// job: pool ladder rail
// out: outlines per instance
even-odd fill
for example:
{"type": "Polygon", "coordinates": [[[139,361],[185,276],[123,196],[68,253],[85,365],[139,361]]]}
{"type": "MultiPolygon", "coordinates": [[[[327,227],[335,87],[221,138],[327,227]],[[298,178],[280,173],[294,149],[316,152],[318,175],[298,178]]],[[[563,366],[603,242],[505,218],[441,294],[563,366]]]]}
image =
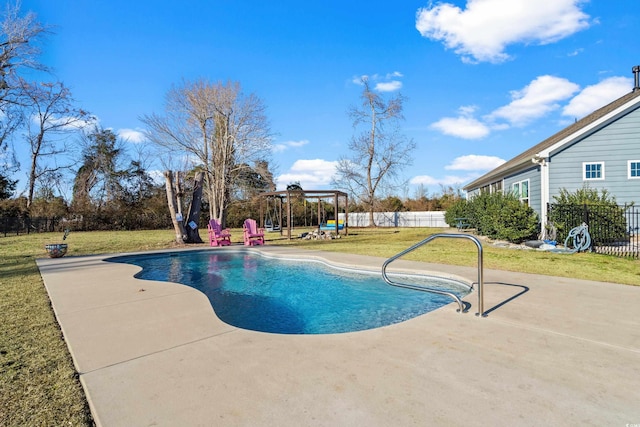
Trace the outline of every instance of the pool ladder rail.
{"type": "Polygon", "coordinates": [[[478,250],[478,271],[477,275],[478,289],[478,311],[475,316],[486,317],[484,310],[484,294],[483,265],[483,250],[481,242],[474,236],[466,234],[439,233],[432,235],[388,259],[382,264],[382,277],[387,284],[394,286],[449,296],[457,302],[459,308],[456,310],[459,312],[466,312],[464,305],[460,298],[456,295],[450,292],[435,289],[431,288],[392,281],[388,276],[386,270],[388,265],[399,258],[432,241],[439,238],[459,238],[471,240],[474,242],[478,250]]]}

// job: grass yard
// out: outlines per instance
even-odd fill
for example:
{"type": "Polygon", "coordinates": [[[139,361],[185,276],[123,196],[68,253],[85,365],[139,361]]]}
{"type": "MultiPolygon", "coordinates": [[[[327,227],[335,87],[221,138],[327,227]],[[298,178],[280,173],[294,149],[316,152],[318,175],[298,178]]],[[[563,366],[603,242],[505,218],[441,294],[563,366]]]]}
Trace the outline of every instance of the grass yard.
{"type": "MultiPolygon", "coordinates": [[[[483,240],[484,268],[491,269],[521,272],[635,285],[640,285],[640,260],[620,258],[592,253],[561,254],[532,250],[519,250],[496,247],[483,240]]],[[[327,251],[360,254],[387,258],[396,254],[440,230],[409,228],[405,229],[351,229],[348,238],[324,241],[300,240],[267,242],[273,244],[291,244],[299,247],[327,251]]],[[[405,256],[405,259],[453,265],[477,266],[477,250],[475,244],[469,240],[457,239],[437,239],[405,256]]],[[[267,238],[271,235],[279,236],[275,233],[268,233],[267,238]]]]}
{"type": "MultiPolygon", "coordinates": [[[[29,426],[33,425],[70,426],[93,425],[85,397],[34,260],[46,256],[44,244],[61,242],[62,233],[0,237],[0,426],[29,426]]],[[[533,273],[636,285],[640,284],[640,260],[624,259],[589,253],[568,255],[499,248],[485,243],[484,251],[485,268],[533,273]]],[[[352,229],[349,237],[331,241],[285,240],[275,233],[267,233],[267,245],[293,245],[304,248],[387,257],[394,255],[438,230],[414,229],[352,229]]],[[[142,251],[175,247],[173,231],[159,231],[70,233],[68,240],[69,250],[67,256],[142,251]]],[[[458,239],[437,240],[409,255],[407,259],[446,264],[475,266],[477,261],[476,247],[472,242],[458,239]]],[[[242,230],[232,230],[234,243],[242,240],[242,230]]],[[[201,230],[202,239],[207,239],[206,230],[201,230]]]]}

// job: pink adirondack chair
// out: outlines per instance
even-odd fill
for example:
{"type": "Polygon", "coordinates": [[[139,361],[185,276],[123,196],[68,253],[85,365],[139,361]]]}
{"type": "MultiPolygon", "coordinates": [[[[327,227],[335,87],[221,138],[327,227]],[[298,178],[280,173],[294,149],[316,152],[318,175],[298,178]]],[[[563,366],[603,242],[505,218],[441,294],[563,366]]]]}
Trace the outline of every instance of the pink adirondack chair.
{"type": "Polygon", "coordinates": [[[260,245],[264,244],[264,228],[258,228],[255,219],[246,219],[243,224],[244,240],[244,246],[260,245]]]}
{"type": "Polygon", "coordinates": [[[231,244],[230,238],[231,236],[229,229],[222,229],[221,225],[216,219],[210,219],[208,226],[208,231],[210,243],[210,246],[227,246],[231,244]]]}

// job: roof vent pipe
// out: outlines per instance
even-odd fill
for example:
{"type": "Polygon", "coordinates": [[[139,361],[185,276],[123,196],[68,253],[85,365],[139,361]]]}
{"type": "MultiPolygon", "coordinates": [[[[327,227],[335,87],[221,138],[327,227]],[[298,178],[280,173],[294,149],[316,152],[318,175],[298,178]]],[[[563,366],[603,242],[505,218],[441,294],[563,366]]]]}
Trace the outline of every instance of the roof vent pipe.
{"type": "Polygon", "coordinates": [[[632,71],[634,74],[634,86],[633,90],[634,92],[638,90],[640,90],[640,65],[639,65],[632,67],[632,71]]]}

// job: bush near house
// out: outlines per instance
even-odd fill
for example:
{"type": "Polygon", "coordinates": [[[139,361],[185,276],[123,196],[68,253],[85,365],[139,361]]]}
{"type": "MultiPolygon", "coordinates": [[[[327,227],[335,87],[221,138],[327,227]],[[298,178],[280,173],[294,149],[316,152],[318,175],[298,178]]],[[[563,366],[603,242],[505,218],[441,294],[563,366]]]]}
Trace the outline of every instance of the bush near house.
{"type": "Polygon", "coordinates": [[[539,220],[537,215],[533,209],[522,203],[514,194],[492,193],[483,192],[469,200],[460,200],[454,203],[447,211],[445,215],[445,221],[451,226],[455,227],[457,223],[457,218],[465,218],[470,228],[475,228],[478,234],[492,238],[517,243],[533,238],[537,235],[539,220]]]}

